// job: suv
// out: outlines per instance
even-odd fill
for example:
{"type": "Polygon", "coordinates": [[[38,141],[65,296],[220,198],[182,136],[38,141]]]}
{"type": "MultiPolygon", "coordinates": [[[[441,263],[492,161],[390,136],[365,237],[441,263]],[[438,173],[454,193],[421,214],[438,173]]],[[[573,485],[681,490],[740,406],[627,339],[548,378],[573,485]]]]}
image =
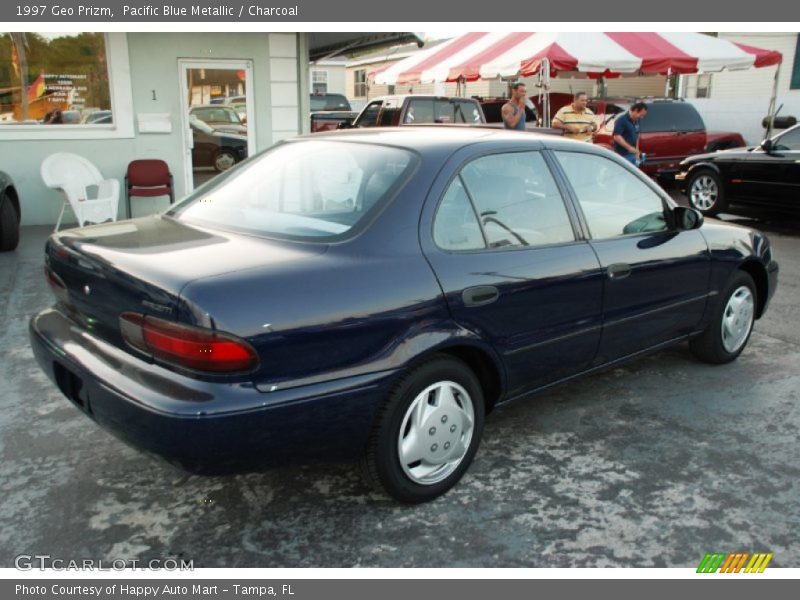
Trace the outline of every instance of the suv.
{"type": "MultiPolygon", "coordinates": [[[[725,149],[744,146],[745,142],[740,133],[731,132],[708,132],[700,115],[693,105],[685,101],[665,98],[649,99],[642,100],[648,105],[647,113],[640,123],[640,150],[648,156],[641,168],[650,175],[666,176],[676,174],[680,162],[688,156],[725,149]]],[[[595,143],[613,149],[613,131],[616,118],[628,110],[635,100],[631,98],[625,99],[594,99],[589,102],[589,107],[597,117],[599,129],[592,139],[595,143]]]]}

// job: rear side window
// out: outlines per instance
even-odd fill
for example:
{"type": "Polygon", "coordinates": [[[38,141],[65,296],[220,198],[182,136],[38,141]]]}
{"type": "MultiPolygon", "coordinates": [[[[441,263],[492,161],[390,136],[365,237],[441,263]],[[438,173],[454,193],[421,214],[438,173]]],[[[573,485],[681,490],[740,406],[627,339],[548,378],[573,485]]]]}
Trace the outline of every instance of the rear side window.
{"type": "Polygon", "coordinates": [[[574,241],[574,233],[562,198],[547,166],[539,152],[517,152],[482,157],[467,164],[445,193],[434,221],[434,239],[439,247],[448,250],[466,250],[486,247],[499,248],[537,246],[574,241]]]}
{"type": "Polygon", "coordinates": [[[459,176],[452,182],[445,194],[439,206],[434,225],[434,240],[437,246],[443,249],[452,251],[481,249],[486,246],[478,220],[459,176]]]}
{"type": "Polygon", "coordinates": [[[416,155],[406,150],[369,144],[316,140],[304,140],[279,145],[267,152],[252,159],[200,189],[167,213],[179,219],[201,224],[205,226],[293,239],[334,240],[346,237],[349,231],[364,224],[404,185],[418,161],[416,155]]]}
{"type": "Polygon", "coordinates": [[[684,131],[703,131],[705,127],[701,117],[697,111],[691,104],[679,102],[656,102],[648,104],[648,110],[640,125],[641,132],[684,131]]]}

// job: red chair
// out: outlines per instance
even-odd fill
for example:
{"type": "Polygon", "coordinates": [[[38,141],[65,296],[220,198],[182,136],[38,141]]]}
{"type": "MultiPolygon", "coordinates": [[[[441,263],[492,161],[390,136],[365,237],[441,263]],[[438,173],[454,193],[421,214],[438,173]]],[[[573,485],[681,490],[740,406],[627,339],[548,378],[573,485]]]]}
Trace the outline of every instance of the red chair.
{"type": "Polygon", "coordinates": [[[157,159],[133,160],[128,166],[125,182],[127,210],[128,219],[131,215],[131,196],[146,197],[169,196],[170,204],[174,203],[174,195],[173,178],[165,161],[157,159]]]}

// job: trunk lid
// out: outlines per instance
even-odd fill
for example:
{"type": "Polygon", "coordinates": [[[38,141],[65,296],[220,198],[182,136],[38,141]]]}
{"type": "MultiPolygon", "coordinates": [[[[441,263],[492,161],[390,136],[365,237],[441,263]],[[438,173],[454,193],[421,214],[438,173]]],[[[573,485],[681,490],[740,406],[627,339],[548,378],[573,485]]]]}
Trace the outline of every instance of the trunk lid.
{"type": "Polygon", "coordinates": [[[124,312],[141,313],[179,322],[208,326],[208,322],[181,299],[181,290],[191,281],[261,266],[292,261],[324,253],[327,247],[323,244],[305,244],[277,241],[221,231],[199,228],[167,217],[157,216],[94,226],[56,233],[47,241],[45,263],[64,285],[67,292],[56,294],[63,307],[73,319],[106,341],[123,348],[127,347],[120,333],[119,316],[124,312]]]}

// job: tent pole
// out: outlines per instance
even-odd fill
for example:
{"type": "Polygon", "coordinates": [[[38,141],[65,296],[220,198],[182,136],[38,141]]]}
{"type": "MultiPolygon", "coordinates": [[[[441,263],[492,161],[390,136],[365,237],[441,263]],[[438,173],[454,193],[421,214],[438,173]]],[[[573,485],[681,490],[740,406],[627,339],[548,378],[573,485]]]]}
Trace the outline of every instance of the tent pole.
{"type": "Polygon", "coordinates": [[[664,92],[665,97],[670,97],[669,90],[670,92],[670,84],[671,70],[671,66],[667,71],[665,83],[665,94],[664,92]]]}
{"type": "Polygon", "coordinates": [[[777,99],[778,86],[779,82],[780,68],[782,63],[778,63],[775,71],[773,87],[768,112],[768,121],[765,139],[769,139],[773,125],[775,114],[777,99]]]}
{"type": "Polygon", "coordinates": [[[542,59],[541,72],[542,80],[544,84],[545,94],[543,105],[543,127],[551,127],[550,100],[550,87],[549,83],[550,71],[549,59],[546,57],[542,59]]]}

